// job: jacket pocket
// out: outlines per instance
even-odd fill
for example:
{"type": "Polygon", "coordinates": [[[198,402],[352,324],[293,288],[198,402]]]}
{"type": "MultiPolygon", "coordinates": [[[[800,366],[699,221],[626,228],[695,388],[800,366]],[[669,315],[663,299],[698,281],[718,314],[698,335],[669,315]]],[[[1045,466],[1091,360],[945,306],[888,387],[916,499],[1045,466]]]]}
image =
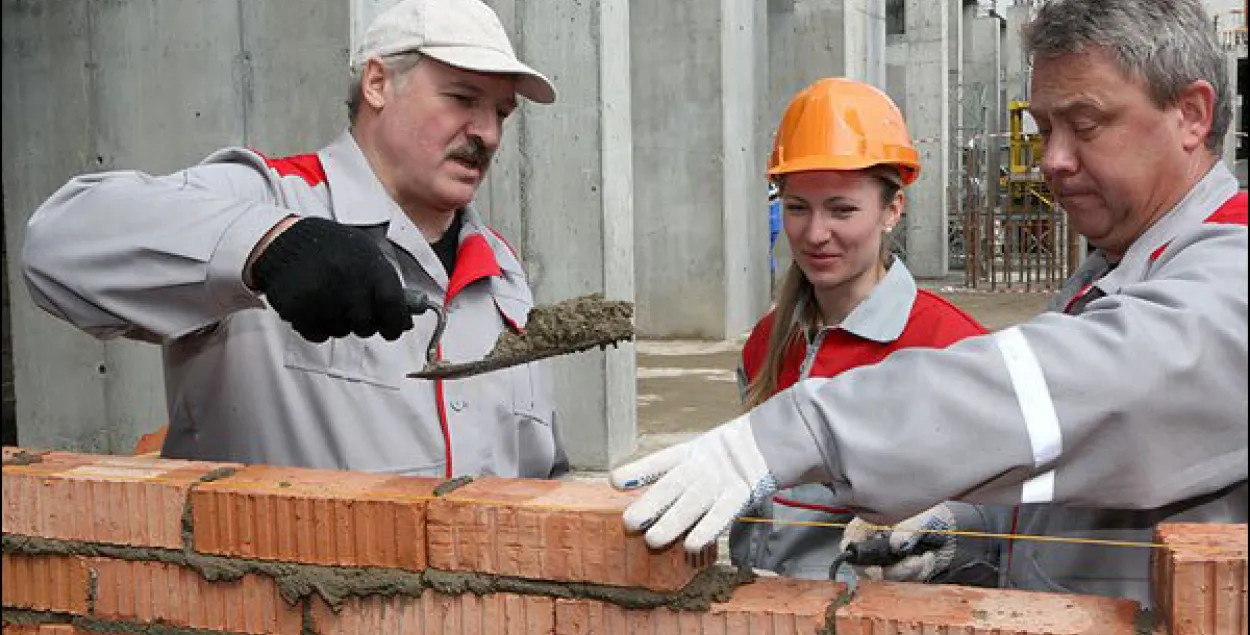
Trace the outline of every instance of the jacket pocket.
{"type": "Polygon", "coordinates": [[[283,365],[289,368],[325,375],[346,381],[360,382],[391,390],[399,390],[407,373],[418,369],[404,367],[405,356],[399,353],[408,350],[403,338],[395,342],[386,342],[380,335],[365,339],[357,337],[334,338],[319,344],[307,341],[294,330],[287,330],[283,365]]]}
{"type": "Polygon", "coordinates": [[[553,410],[549,386],[549,376],[548,369],[537,362],[512,367],[508,370],[512,393],[512,409],[517,417],[550,427],[553,410]]]}

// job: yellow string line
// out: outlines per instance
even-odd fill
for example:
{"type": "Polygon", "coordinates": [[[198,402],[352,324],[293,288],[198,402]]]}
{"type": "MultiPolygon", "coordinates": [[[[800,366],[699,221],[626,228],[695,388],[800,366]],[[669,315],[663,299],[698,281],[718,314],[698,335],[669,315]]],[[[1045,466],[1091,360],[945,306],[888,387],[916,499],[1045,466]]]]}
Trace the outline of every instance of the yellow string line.
{"type": "MultiPolygon", "coordinates": [[[[1010,534],[957,530],[922,529],[913,531],[924,533],[1010,540],[1023,540],[1039,542],[1047,542],[1145,548],[1164,548],[1167,546],[1161,543],[1066,537],[1026,534],[1010,534]]],[[[837,528],[846,528],[849,523],[833,523],[817,521],[796,521],[749,517],[740,517],[738,521],[754,523],[837,528]]],[[[894,530],[894,526],[869,524],[870,529],[883,530],[894,530]]]]}

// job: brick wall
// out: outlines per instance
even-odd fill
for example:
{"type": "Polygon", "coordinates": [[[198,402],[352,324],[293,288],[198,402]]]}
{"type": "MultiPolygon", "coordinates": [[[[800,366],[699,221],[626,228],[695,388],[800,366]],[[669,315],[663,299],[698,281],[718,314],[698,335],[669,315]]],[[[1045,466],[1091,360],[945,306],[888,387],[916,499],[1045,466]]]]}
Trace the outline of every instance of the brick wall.
{"type": "MultiPolygon", "coordinates": [[[[5,447],[3,474],[3,595],[5,635],[75,635],[91,633],[142,633],[150,635],[396,635],[405,633],[518,635],[751,634],[1133,635],[1144,631],[1136,602],[1095,597],[896,583],[862,583],[854,595],[835,583],[756,577],[714,566],[715,552],[689,557],[679,547],[655,552],[621,528],[620,513],[634,497],[601,484],[485,478],[466,484],[387,475],[24,450],[5,447]]],[[[1161,626],[1176,634],[1245,633],[1245,526],[1164,526],[1159,538],[1168,545],[1155,562],[1161,626]]]]}

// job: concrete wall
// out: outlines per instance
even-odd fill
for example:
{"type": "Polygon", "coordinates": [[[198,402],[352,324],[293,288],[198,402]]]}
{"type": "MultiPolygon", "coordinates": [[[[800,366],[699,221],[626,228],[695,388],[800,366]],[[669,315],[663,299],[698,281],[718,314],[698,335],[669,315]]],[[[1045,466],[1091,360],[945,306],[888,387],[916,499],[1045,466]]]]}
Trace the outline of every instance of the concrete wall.
{"type": "Polygon", "coordinates": [[[636,0],[630,3],[631,65],[634,141],[637,325],[643,335],[662,337],[736,337],[750,327],[765,309],[767,297],[767,216],[766,183],[763,175],[766,153],[760,114],[764,106],[764,5],[746,0],[697,0],[675,4],[666,0],[636,0]]]}
{"type": "Polygon", "coordinates": [[[769,122],[777,123],[789,101],[802,88],[822,77],[844,76],[869,82],[885,89],[886,79],[885,0],[775,0],[769,3],[768,28],[769,88],[769,122]]]}
{"type": "MultiPolygon", "coordinates": [[[[819,77],[845,74],[884,86],[906,112],[915,137],[935,137],[952,108],[937,108],[933,95],[950,94],[946,78],[958,45],[948,3],[908,1],[908,35],[886,46],[884,0],[691,0],[614,0],[574,4],[492,0],[521,55],[554,78],[561,100],[552,108],[525,104],[506,127],[504,147],[477,201],[485,216],[518,247],[542,302],[594,291],[637,301],[639,330],[645,336],[726,338],[743,334],[766,309],[769,289],[764,167],[774,128],[793,93],[819,77]]],[[[75,173],[117,167],[167,173],[225,145],[246,143],[273,155],[316,149],[344,124],[348,49],[368,23],[396,0],[354,0],[344,3],[140,0],[122,3],[4,1],[4,177],[6,244],[11,255],[20,249],[25,220],[38,204],[75,173]]],[[[41,314],[28,301],[19,273],[10,268],[18,413],[27,443],[96,451],[127,451],[138,435],[165,421],[157,349],[120,342],[99,343],[41,314]]],[[[587,466],[609,464],[632,448],[634,429],[633,354],[629,349],[554,361],[560,405],[575,462],[587,466]]],[[[913,268],[921,275],[941,274],[945,251],[944,186],[940,156],[925,155],[925,184],[911,190],[913,268]]],[[[964,78],[972,79],[987,56],[974,30],[992,19],[965,25],[964,78]]],[[[778,253],[783,272],[787,257],[782,237],[778,253]]]]}
{"type": "Polygon", "coordinates": [[[721,237],[724,229],[722,179],[723,172],[721,91],[720,0],[700,0],[675,4],[666,0],[635,0],[631,7],[631,74],[633,89],[636,254],[638,307],[637,326],[648,334],[720,336],[724,310],[722,284],[726,276],[721,237]],[[656,304],[657,298],[670,298],[669,302],[656,304]]]}
{"type": "MultiPolygon", "coordinates": [[[[773,0],[768,3],[768,73],[764,157],[771,149],[772,136],[788,104],[795,94],[811,83],[823,77],[844,76],[866,81],[888,91],[889,81],[887,58],[885,0],[773,0]]],[[[774,285],[779,284],[788,267],[790,252],[783,234],[778,237],[776,254],[778,266],[773,275],[774,285]]]]}
{"type": "MultiPolygon", "coordinates": [[[[346,125],[348,47],[373,17],[395,0],[356,0],[351,3],[308,3],[301,0],[219,3],[190,0],[143,0],[121,3],[4,1],[4,183],[7,253],[20,253],[25,223],[38,204],[73,175],[87,171],[132,168],[163,174],[195,162],[220,146],[244,144],[273,155],[316,150],[346,125]]],[[[515,243],[532,275],[538,301],[548,302],[599,290],[619,299],[633,299],[632,158],[629,89],[628,2],[621,0],[576,4],[499,1],[495,4],[523,57],[548,73],[559,87],[560,104],[549,108],[525,104],[506,132],[505,147],[479,201],[487,218],[515,243]]],[[[18,270],[10,267],[18,418],[23,444],[101,452],[129,452],[139,435],[166,422],[159,348],[121,341],[101,343],[42,313],[29,300],[18,270]]],[[[595,352],[553,361],[558,403],[572,460],[579,466],[602,467],[632,452],[634,441],[634,371],[632,346],[605,353],[595,352]]]]}
{"type": "Polygon", "coordinates": [[[1003,13],[1006,19],[1006,28],[1003,32],[1003,48],[1002,52],[1003,64],[1005,104],[1015,100],[1027,100],[1029,95],[1029,83],[1030,79],[1029,68],[1030,63],[1023,50],[1021,30],[1030,17],[1030,8],[1026,6],[1010,6],[1003,13]]]}
{"type": "MultiPolygon", "coordinates": [[[[537,3],[514,0],[496,0],[491,3],[510,32],[520,57],[546,74],[556,85],[559,100],[550,107],[525,102],[506,135],[505,146],[477,203],[484,215],[520,250],[538,301],[547,303],[598,291],[613,299],[634,300],[634,225],[629,22],[628,0],[603,0],[593,3],[537,3]]],[[[632,344],[605,352],[595,351],[551,360],[561,427],[573,464],[580,467],[605,468],[633,452],[636,440],[635,371],[632,344]]]]}
{"type": "MultiPolygon", "coordinates": [[[[42,2],[7,0],[3,3],[3,176],[6,245],[13,258],[20,252],[26,220],[39,204],[75,173],[129,167],[156,173],[170,172],[198,160],[222,145],[247,144],[275,154],[317,147],[335,132],[343,113],[346,7],[340,4],[279,0],[262,3],[208,3],[195,0],[137,0],[130,2],[42,2]]],[[[124,342],[100,343],[43,314],[31,304],[18,268],[9,267],[17,408],[21,442],[31,445],[108,452],[128,452],[139,435],[163,424],[166,417],[158,348],[124,342]]]]}
{"type": "Polygon", "coordinates": [[[908,188],[908,201],[906,209],[906,264],[915,276],[923,278],[939,278],[945,276],[948,270],[947,217],[946,191],[949,183],[949,141],[950,131],[949,100],[949,10],[946,3],[929,0],[909,0],[906,4],[906,32],[903,37],[907,47],[905,72],[906,94],[903,110],[910,133],[919,152],[922,167],[920,178],[908,188]]]}

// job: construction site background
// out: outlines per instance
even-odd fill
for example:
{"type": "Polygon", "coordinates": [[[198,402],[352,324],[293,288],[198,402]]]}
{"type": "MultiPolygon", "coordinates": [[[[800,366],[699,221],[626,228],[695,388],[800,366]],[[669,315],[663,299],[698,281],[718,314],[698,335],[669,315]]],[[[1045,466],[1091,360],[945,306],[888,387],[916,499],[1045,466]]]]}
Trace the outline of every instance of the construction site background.
{"type": "MultiPolygon", "coordinates": [[[[478,202],[486,217],[521,253],[540,303],[596,292],[635,302],[640,345],[555,360],[557,395],[573,464],[594,471],[619,463],[672,426],[655,422],[681,419],[686,430],[700,429],[737,408],[732,382],[710,378],[696,391],[681,383],[732,372],[736,355],[660,355],[689,341],[727,352],[767,309],[770,296],[767,190],[762,167],[780,111],[795,91],[821,76],[844,75],[880,85],[900,104],[922,156],[923,176],[908,191],[908,212],[893,247],[914,274],[933,287],[1009,293],[1004,303],[1037,304],[1016,294],[1043,294],[1065,277],[1084,252],[1038,178],[1027,116],[1028,67],[1017,34],[1037,3],[1027,0],[694,0],[675,5],[667,0],[604,0],[592,3],[490,0],[524,57],[556,79],[561,101],[550,109],[524,104],[511,123],[478,202]],[[672,377],[680,392],[660,399],[652,386],[675,366],[700,370],[672,377]]],[[[167,418],[159,348],[123,341],[98,342],[34,308],[15,263],[30,213],[58,187],[75,174],[118,168],[168,173],[196,162],[220,146],[247,145],[275,156],[315,150],[345,124],[346,56],[371,18],[396,1],[204,3],[187,0],[31,2],[6,0],[3,4],[4,441],[76,451],[125,453],[167,418]]],[[[1235,79],[1246,71],[1245,0],[1204,0],[1235,79]]],[[[1245,185],[1244,81],[1224,155],[1245,185]]],[[[777,274],[784,271],[789,255],[779,241],[777,274]]]]}

